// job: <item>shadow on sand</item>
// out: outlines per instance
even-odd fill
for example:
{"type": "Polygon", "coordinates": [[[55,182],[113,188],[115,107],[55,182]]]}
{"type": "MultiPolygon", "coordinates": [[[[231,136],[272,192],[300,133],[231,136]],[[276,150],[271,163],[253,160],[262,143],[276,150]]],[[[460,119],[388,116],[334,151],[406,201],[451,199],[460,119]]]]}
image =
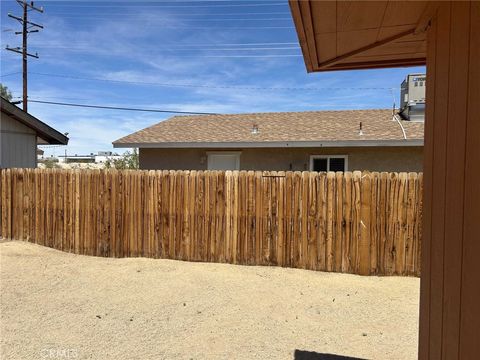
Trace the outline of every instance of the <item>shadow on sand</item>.
{"type": "Polygon", "coordinates": [[[296,349],[294,353],[294,360],[366,360],[360,358],[345,356],[332,354],[320,353],[309,351],[300,350],[296,349]]]}

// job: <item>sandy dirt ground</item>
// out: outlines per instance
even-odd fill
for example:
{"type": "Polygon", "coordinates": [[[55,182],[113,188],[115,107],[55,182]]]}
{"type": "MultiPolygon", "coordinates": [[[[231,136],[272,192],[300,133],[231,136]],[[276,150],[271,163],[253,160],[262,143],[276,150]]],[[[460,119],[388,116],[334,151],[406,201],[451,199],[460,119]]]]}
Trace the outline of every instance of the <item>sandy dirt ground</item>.
{"type": "Polygon", "coordinates": [[[0,243],[1,295],[1,359],[295,359],[295,350],[372,359],[415,359],[417,352],[419,278],[367,277],[271,267],[254,267],[147,259],[108,259],[74,255],[23,242],[7,241],[0,243]]]}

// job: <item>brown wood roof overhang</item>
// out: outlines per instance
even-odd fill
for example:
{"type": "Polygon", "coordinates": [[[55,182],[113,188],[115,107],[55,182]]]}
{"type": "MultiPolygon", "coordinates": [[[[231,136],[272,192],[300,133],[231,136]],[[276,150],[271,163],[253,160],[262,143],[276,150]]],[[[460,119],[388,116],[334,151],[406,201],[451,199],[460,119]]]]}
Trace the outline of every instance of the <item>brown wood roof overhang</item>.
{"type": "Polygon", "coordinates": [[[330,1],[289,0],[291,11],[308,72],[393,67],[426,65],[426,29],[437,5],[433,2],[424,1],[330,1]]]}

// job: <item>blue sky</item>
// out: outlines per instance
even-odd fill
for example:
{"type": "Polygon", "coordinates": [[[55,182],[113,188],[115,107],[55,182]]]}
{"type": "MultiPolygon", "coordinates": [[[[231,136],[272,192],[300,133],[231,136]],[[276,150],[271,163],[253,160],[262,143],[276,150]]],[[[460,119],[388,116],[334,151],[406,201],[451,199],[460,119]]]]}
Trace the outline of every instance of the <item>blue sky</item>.
{"type": "MultiPolygon", "coordinates": [[[[36,5],[46,8],[44,14],[30,12],[30,20],[44,25],[45,29],[29,36],[29,52],[38,52],[40,59],[29,59],[29,98],[38,100],[190,111],[229,113],[347,109],[391,108],[394,96],[398,105],[400,83],[408,73],[425,71],[423,67],[307,74],[286,0],[265,0],[185,1],[180,0],[140,2],[35,1],[36,5]]],[[[164,114],[88,109],[29,103],[29,112],[61,131],[69,133],[70,141],[67,152],[81,154],[111,149],[113,140],[167,118],[170,114],[164,114]]],[[[3,49],[7,46],[20,46],[21,37],[13,32],[20,30],[20,24],[6,15],[10,13],[21,16],[21,7],[14,1],[1,1],[1,82],[12,90],[14,96],[21,97],[21,56],[3,49]]],[[[63,154],[65,148],[48,148],[47,153],[63,154]]]]}

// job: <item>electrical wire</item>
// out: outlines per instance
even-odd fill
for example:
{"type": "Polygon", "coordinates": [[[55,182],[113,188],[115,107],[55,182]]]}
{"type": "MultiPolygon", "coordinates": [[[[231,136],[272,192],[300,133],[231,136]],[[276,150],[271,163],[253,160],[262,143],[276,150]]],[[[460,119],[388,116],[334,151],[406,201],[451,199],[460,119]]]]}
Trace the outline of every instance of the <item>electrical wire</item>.
{"type": "Polygon", "coordinates": [[[90,77],[85,77],[70,75],[33,72],[28,73],[42,76],[63,78],[79,80],[108,82],[115,83],[122,83],[138,85],[144,85],[166,87],[179,87],[198,88],[221,89],[253,90],[277,90],[300,91],[312,91],[335,90],[387,90],[396,89],[398,88],[382,87],[264,87],[252,86],[216,85],[204,85],[190,84],[170,83],[148,82],[137,81],[119,80],[90,77]]]}
{"type": "MultiPolygon", "coordinates": [[[[195,54],[196,57],[209,58],[271,58],[292,57],[303,57],[303,55],[299,54],[298,55],[294,54],[288,54],[268,55],[200,55],[195,54]]],[[[191,55],[183,55],[186,56],[191,57],[191,55]]],[[[179,56],[182,57],[182,55],[179,56]]]]}
{"type": "Polygon", "coordinates": [[[5,77],[17,74],[21,74],[23,72],[21,71],[17,71],[19,72],[15,72],[6,74],[0,74],[0,77],[5,77]]]}
{"type": "MultiPolygon", "coordinates": [[[[198,19],[180,19],[176,18],[175,21],[187,22],[190,21],[200,22],[221,21],[290,21],[293,19],[290,17],[282,18],[224,18],[204,19],[206,18],[198,19]]],[[[83,19],[100,20],[99,16],[75,17],[78,19],[85,20],[83,19]]],[[[150,19],[148,20],[163,21],[168,21],[172,19],[162,17],[154,17],[154,19],[150,19]]],[[[139,17],[139,21],[146,21],[145,17],[139,17]]],[[[127,15],[120,14],[118,15],[123,17],[127,15]]],[[[130,14],[133,16],[139,16],[136,14],[130,14]]],[[[153,14],[148,14],[149,17],[152,17],[153,14]]],[[[66,16],[62,16],[63,19],[66,16]]]]}
{"type": "MultiPolygon", "coordinates": [[[[244,26],[239,23],[232,23],[231,22],[232,26],[226,24],[224,25],[213,23],[212,25],[208,24],[193,24],[189,25],[188,23],[177,25],[165,25],[157,23],[153,18],[150,22],[147,21],[138,19],[140,20],[136,23],[140,25],[145,29],[166,30],[172,29],[195,30],[213,30],[217,31],[240,30],[245,30],[268,29],[295,29],[294,25],[266,25],[256,26],[252,25],[244,26]]],[[[137,25],[133,22],[130,22],[132,27],[137,25]]],[[[291,24],[291,21],[287,22],[291,24]]],[[[87,26],[86,24],[81,26],[87,26]]]]}
{"type": "MultiPolygon", "coordinates": [[[[300,54],[297,55],[295,54],[288,55],[290,54],[268,55],[217,55],[189,54],[183,55],[165,54],[165,58],[169,57],[174,58],[187,58],[187,57],[191,59],[192,57],[199,58],[234,58],[241,59],[270,58],[299,58],[303,56],[300,54]]],[[[59,57],[56,55],[50,54],[46,54],[39,58],[45,58],[54,59],[59,57]]],[[[96,55],[101,56],[111,56],[112,53],[105,52],[101,53],[95,53],[96,55]]]]}
{"type": "Polygon", "coordinates": [[[285,2],[267,3],[253,3],[249,4],[245,3],[237,4],[220,4],[212,5],[214,4],[198,5],[165,5],[157,3],[153,4],[122,3],[117,2],[113,7],[112,4],[96,4],[66,3],[62,3],[61,6],[73,7],[104,8],[108,9],[114,7],[123,8],[136,7],[134,8],[143,7],[147,7],[151,8],[153,7],[161,9],[164,8],[214,8],[237,7],[251,7],[274,6],[288,6],[285,2]]]}
{"type": "MultiPolygon", "coordinates": [[[[247,46],[261,46],[257,49],[268,49],[270,48],[262,46],[281,46],[291,45],[296,47],[294,48],[300,48],[297,42],[274,42],[270,43],[215,43],[207,44],[209,43],[196,44],[190,43],[192,44],[162,44],[168,48],[191,48],[196,50],[200,50],[204,47],[211,47],[232,46],[236,46],[240,47],[247,46]]],[[[59,48],[64,49],[71,48],[71,46],[67,45],[38,45],[42,48],[59,48]]],[[[87,43],[76,43],[79,47],[86,48],[91,48],[93,44],[87,43]]],[[[144,49],[146,48],[135,47],[138,49],[144,49]]]]}
{"type": "MultiPolygon", "coordinates": [[[[174,29],[197,30],[244,30],[267,29],[294,29],[294,26],[256,26],[226,27],[212,26],[214,27],[202,26],[204,27],[198,26],[155,26],[155,28],[164,29],[174,29]]],[[[149,24],[144,24],[141,26],[145,27],[149,24]]],[[[158,25],[156,24],[151,24],[152,25],[158,25]]]]}
{"type": "MultiPolygon", "coordinates": [[[[285,54],[273,55],[217,55],[209,55],[195,54],[183,55],[165,54],[165,58],[188,58],[190,59],[194,57],[204,59],[213,58],[211,59],[220,58],[225,58],[248,59],[252,59],[273,58],[278,58],[276,59],[285,58],[301,58],[303,55],[289,55],[285,54]]],[[[50,54],[46,54],[39,57],[41,59],[58,59],[58,55],[50,54]]],[[[111,53],[105,52],[101,53],[95,53],[95,55],[102,56],[112,56],[111,53]]],[[[66,56],[69,54],[65,54],[66,56]]],[[[84,53],[87,54],[87,52],[84,53]]]]}
{"type": "MultiPolygon", "coordinates": [[[[276,50],[300,50],[300,47],[273,47],[261,48],[257,47],[251,48],[169,48],[155,47],[154,50],[157,51],[166,51],[170,52],[175,51],[261,51],[276,50]]],[[[91,47],[70,47],[66,46],[48,47],[41,46],[35,46],[36,49],[43,49],[75,51],[95,51],[98,50],[91,47]]],[[[153,53],[152,48],[148,52],[153,53]]]]}
{"type": "MultiPolygon", "coordinates": [[[[161,15],[178,16],[228,16],[247,15],[251,16],[260,15],[291,15],[291,12],[247,12],[225,13],[192,13],[188,14],[182,13],[166,13],[162,12],[161,15]]],[[[109,13],[98,13],[94,14],[88,13],[89,14],[69,13],[65,13],[63,12],[59,13],[55,13],[50,11],[44,15],[58,16],[56,15],[71,17],[77,17],[103,16],[140,16],[134,13],[128,12],[120,13],[116,12],[112,13],[109,8],[109,13]]]]}
{"type": "Polygon", "coordinates": [[[145,112],[164,113],[180,114],[199,115],[217,115],[217,113],[201,112],[185,111],[171,110],[155,109],[135,108],[123,107],[109,106],[95,105],[83,104],[69,103],[46,101],[31,99],[29,99],[28,102],[39,103],[53,105],[66,106],[87,108],[104,109],[110,110],[133,111],[145,112]]]}

